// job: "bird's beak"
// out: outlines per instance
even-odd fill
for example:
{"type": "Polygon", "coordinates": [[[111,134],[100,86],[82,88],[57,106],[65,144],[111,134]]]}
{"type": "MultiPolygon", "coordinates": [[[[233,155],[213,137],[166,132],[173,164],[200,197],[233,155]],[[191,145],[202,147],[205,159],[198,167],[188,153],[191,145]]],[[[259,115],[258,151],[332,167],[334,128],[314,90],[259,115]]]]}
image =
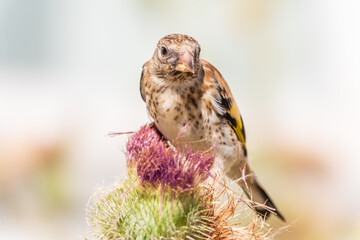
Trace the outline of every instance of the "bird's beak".
{"type": "Polygon", "coordinates": [[[189,51],[186,51],[180,55],[179,59],[175,68],[176,71],[187,72],[195,73],[194,72],[194,58],[193,54],[189,51]]]}

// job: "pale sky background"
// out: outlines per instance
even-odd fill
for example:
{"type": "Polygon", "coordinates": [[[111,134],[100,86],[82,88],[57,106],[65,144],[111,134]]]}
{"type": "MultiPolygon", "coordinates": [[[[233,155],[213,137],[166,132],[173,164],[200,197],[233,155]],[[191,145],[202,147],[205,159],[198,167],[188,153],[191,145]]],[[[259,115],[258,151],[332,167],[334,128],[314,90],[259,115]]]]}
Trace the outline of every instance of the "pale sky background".
{"type": "Polygon", "coordinates": [[[209,61],[218,68],[228,82],[245,121],[250,159],[260,179],[289,222],[297,220],[297,228],[280,239],[360,239],[360,160],[360,1],[311,0],[299,1],[261,0],[220,1],[110,0],[0,0],[0,238],[9,240],[22,239],[79,239],[82,235],[91,238],[86,222],[86,204],[98,186],[110,186],[118,179],[126,175],[123,151],[127,137],[107,137],[109,132],[138,130],[142,125],[150,121],[139,92],[139,83],[142,64],[151,57],[158,40],[165,35],[173,33],[184,33],[196,38],[202,47],[201,57],[209,61]]]}

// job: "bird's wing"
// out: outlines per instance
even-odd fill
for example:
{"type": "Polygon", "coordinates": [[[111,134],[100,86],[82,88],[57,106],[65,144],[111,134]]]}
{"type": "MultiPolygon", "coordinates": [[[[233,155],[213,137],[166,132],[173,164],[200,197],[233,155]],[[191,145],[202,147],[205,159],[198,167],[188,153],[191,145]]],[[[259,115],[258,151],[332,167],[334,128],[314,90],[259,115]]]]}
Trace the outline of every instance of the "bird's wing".
{"type": "Polygon", "coordinates": [[[147,62],[143,65],[140,79],[140,93],[143,100],[144,101],[146,101],[145,97],[145,93],[144,90],[145,86],[143,86],[147,83],[145,83],[148,72],[147,70],[147,66],[148,62],[147,62]]]}
{"type": "Polygon", "coordinates": [[[244,152],[245,156],[247,155],[246,146],[246,141],[245,130],[242,118],[240,112],[238,108],[228,85],[218,70],[212,65],[204,60],[201,60],[204,71],[204,78],[205,82],[208,81],[208,84],[215,84],[216,89],[214,92],[214,100],[212,102],[217,113],[221,115],[228,120],[228,124],[232,127],[242,145],[244,152]]]}

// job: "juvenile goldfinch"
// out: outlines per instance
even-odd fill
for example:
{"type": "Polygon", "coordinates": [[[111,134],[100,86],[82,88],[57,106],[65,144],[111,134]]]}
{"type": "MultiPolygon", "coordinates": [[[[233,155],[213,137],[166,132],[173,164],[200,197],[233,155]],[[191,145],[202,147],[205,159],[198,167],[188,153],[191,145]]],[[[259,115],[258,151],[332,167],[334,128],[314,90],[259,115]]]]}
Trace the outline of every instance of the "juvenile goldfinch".
{"type": "Polygon", "coordinates": [[[163,37],[159,42],[151,59],[143,65],[140,84],[140,90],[142,98],[146,103],[148,111],[156,126],[166,139],[180,147],[187,146],[195,150],[205,150],[215,146],[214,151],[216,157],[215,164],[223,168],[226,175],[237,182],[247,196],[257,203],[254,207],[257,213],[267,218],[271,213],[283,220],[284,219],[262,187],[258,183],[255,176],[249,166],[247,156],[244,125],[240,113],[229,88],[219,71],[208,62],[199,58],[200,52],[200,46],[196,40],[186,35],[178,34],[174,34],[163,37]],[[184,131],[179,135],[179,130],[184,131]]]}

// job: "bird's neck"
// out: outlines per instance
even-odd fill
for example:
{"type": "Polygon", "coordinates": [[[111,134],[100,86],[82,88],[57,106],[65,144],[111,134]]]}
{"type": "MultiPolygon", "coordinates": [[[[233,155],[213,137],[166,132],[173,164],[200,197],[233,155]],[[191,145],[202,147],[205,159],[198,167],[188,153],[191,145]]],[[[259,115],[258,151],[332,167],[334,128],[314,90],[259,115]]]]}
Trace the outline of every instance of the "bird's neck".
{"type": "Polygon", "coordinates": [[[157,78],[162,80],[162,81],[166,82],[167,85],[170,85],[174,87],[192,87],[199,86],[203,81],[204,72],[202,68],[198,67],[199,68],[196,68],[194,73],[182,72],[176,71],[168,72],[156,71],[155,74],[157,78]]]}

